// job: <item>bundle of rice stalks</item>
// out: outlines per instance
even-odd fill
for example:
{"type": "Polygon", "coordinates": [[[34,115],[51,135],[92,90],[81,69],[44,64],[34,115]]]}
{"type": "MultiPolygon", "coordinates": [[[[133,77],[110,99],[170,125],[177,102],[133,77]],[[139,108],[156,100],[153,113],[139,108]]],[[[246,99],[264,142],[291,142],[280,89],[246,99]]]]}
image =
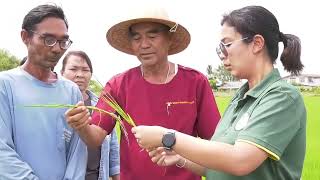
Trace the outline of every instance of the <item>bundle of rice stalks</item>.
{"type": "MultiPolygon", "coordinates": [[[[121,107],[109,93],[103,91],[101,94],[100,98],[107,104],[115,111],[120,115],[123,120],[124,120],[130,125],[134,127],[136,126],[136,125],[133,120],[128,113],[125,112],[121,107]]],[[[125,127],[121,119],[119,120],[118,120],[120,127],[129,145],[129,141],[128,132],[125,127]]]]}
{"type": "MultiPolygon", "coordinates": [[[[93,106],[86,106],[87,108],[100,113],[100,119],[98,123],[98,127],[100,125],[101,119],[101,115],[102,113],[106,114],[110,116],[118,122],[123,133],[129,144],[128,134],[123,123],[122,119],[126,121],[129,125],[135,127],[136,125],[133,120],[128,113],[125,112],[121,107],[109,93],[102,91],[100,98],[113,109],[116,113],[107,111],[93,106]]],[[[32,107],[37,108],[35,107],[42,108],[74,108],[78,107],[77,105],[63,104],[37,104],[33,105],[28,105],[23,107],[32,107]]],[[[93,76],[101,87],[103,90],[103,86],[98,79],[94,76],[93,76]]]]}
{"type": "Polygon", "coordinates": [[[134,127],[136,126],[136,125],[133,120],[128,113],[125,112],[121,107],[114,99],[110,94],[106,92],[102,92],[101,96],[102,100],[106,103],[122,117],[128,124],[134,127]]]}
{"type": "MultiPolygon", "coordinates": [[[[134,127],[136,126],[136,125],[133,120],[128,113],[126,113],[116,101],[108,92],[102,91],[100,97],[103,101],[107,104],[115,111],[130,125],[134,127]]],[[[93,76],[101,87],[102,88],[103,86],[101,82],[99,81],[97,77],[93,75],[93,76]]],[[[120,126],[121,124],[123,122],[120,122],[120,126]]]]}
{"type": "MultiPolygon", "coordinates": [[[[101,95],[102,100],[110,106],[117,114],[92,106],[86,106],[86,108],[87,108],[100,113],[100,119],[98,123],[98,127],[100,125],[101,119],[101,113],[103,113],[110,116],[118,122],[123,133],[125,137],[129,144],[128,132],[125,127],[122,121],[122,119],[124,120],[130,125],[134,127],[136,125],[133,120],[128,113],[126,113],[110,94],[103,92],[101,95]]],[[[78,107],[77,105],[65,104],[37,104],[33,105],[27,105],[23,107],[42,108],[74,108],[78,107]]]]}

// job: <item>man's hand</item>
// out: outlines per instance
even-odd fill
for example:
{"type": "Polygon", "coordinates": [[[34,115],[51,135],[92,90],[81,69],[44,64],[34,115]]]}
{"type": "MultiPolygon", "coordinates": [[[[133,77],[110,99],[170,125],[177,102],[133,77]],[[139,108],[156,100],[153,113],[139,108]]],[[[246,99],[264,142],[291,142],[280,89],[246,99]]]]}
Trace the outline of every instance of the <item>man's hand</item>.
{"type": "Polygon", "coordinates": [[[69,126],[78,131],[90,123],[91,119],[90,113],[82,101],[81,101],[76,104],[78,107],[67,110],[65,114],[66,120],[69,125],[69,126]]]}

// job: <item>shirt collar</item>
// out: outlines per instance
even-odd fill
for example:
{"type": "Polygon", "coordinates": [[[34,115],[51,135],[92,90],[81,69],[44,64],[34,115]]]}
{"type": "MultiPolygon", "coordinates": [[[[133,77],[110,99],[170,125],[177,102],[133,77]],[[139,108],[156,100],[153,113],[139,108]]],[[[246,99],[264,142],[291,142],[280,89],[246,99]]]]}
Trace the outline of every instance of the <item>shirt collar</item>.
{"type": "Polygon", "coordinates": [[[277,81],[281,79],[280,73],[279,73],[278,69],[273,69],[262,81],[253,88],[247,92],[247,96],[250,96],[256,98],[260,95],[272,84],[277,81]]]}
{"type": "Polygon", "coordinates": [[[273,69],[262,81],[253,88],[250,91],[249,89],[249,85],[247,81],[243,86],[242,85],[236,94],[235,99],[241,98],[245,99],[247,97],[245,96],[250,96],[254,98],[256,98],[260,95],[272,84],[280,79],[281,79],[280,73],[279,73],[278,69],[273,69]]]}

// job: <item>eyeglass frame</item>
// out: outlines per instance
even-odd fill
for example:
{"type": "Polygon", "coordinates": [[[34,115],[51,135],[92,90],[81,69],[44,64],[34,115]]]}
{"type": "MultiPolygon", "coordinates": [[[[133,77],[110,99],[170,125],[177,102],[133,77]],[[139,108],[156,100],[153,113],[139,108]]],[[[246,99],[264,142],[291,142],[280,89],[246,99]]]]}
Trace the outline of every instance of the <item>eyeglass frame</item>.
{"type": "Polygon", "coordinates": [[[58,41],[59,43],[59,47],[64,50],[66,50],[70,47],[73,42],[72,40],[68,38],[67,40],[59,40],[56,38],[52,36],[47,36],[38,32],[32,30],[28,30],[31,32],[40,36],[43,40],[45,45],[49,47],[52,47],[56,45],[58,41]],[[52,44],[48,44],[48,41],[47,43],[46,38],[48,38],[48,37],[53,39],[56,41],[52,44]],[[62,42],[68,42],[68,45],[65,47],[62,46],[62,42]]]}
{"type": "Polygon", "coordinates": [[[216,52],[221,61],[223,61],[228,55],[227,47],[230,47],[234,42],[241,41],[249,39],[249,37],[246,37],[239,39],[226,43],[223,43],[222,40],[216,48],[216,52]]]}

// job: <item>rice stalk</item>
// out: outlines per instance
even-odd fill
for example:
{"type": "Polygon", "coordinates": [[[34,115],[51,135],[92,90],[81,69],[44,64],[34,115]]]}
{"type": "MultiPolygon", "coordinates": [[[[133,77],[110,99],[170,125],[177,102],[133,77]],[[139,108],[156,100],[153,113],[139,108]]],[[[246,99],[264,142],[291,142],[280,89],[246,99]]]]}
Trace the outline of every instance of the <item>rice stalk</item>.
{"type": "MultiPolygon", "coordinates": [[[[115,114],[104,110],[93,106],[87,106],[85,107],[94,111],[96,111],[100,113],[100,119],[98,123],[98,126],[100,126],[102,114],[103,113],[108,115],[115,119],[115,120],[119,122],[121,128],[125,136],[128,143],[129,144],[128,132],[126,130],[120,117],[115,114]]],[[[42,108],[73,108],[80,107],[76,105],[64,104],[37,104],[33,105],[27,105],[23,107],[42,108]]]]}
{"type": "MultiPolygon", "coordinates": [[[[26,105],[23,107],[40,108],[75,108],[80,107],[76,105],[66,104],[35,104],[33,105],[26,105]]],[[[101,117],[102,113],[106,114],[110,116],[116,120],[119,121],[121,121],[120,117],[113,113],[96,107],[94,106],[85,106],[85,107],[94,111],[96,111],[100,113],[100,119],[98,123],[98,127],[99,126],[101,121],[101,117]]]]}
{"type": "Polygon", "coordinates": [[[101,95],[102,100],[106,103],[122,117],[128,124],[134,127],[136,126],[136,125],[130,115],[124,111],[121,107],[114,99],[109,93],[105,92],[104,91],[101,95]]]}
{"type": "MultiPolygon", "coordinates": [[[[105,103],[106,103],[114,110],[125,120],[132,126],[135,127],[136,125],[130,115],[124,111],[121,107],[116,101],[108,92],[102,91],[100,96],[105,103]]],[[[94,74],[93,76],[97,83],[102,87],[105,87],[102,84],[94,74]]]]}
{"type": "MultiPolygon", "coordinates": [[[[125,113],[125,112],[112,96],[109,93],[102,90],[102,91],[100,94],[100,98],[107,104],[115,111],[130,125],[134,127],[136,126],[136,125],[133,120],[128,113],[125,113]]],[[[124,135],[126,140],[127,140],[128,144],[129,144],[128,130],[127,132],[126,129],[123,123],[123,122],[119,116],[118,118],[120,119],[118,120],[120,128],[124,135]]],[[[104,87],[102,84],[94,74],[93,76],[97,83],[102,87],[104,87]]]]}

